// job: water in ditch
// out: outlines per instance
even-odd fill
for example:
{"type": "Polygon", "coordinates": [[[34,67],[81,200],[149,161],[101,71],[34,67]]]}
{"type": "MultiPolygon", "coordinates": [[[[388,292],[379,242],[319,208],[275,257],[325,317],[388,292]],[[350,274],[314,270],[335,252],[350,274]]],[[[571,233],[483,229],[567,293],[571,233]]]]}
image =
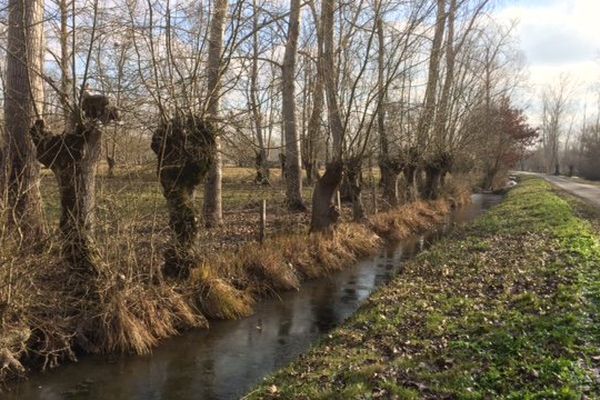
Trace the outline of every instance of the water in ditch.
{"type": "Polygon", "coordinates": [[[0,394],[10,400],[192,400],[214,400],[237,399],[259,382],[263,377],[280,368],[308,349],[311,344],[352,315],[370,294],[402,271],[403,263],[458,224],[463,224],[471,221],[502,200],[500,196],[488,194],[475,194],[472,203],[454,211],[443,225],[432,231],[406,239],[383,251],[377,256],[360,262],[326,278],[305,282],[299,291],[283,293],[280,297],[261,302],[252,317],[233,321],[212,321],[210,329],[192,331],[164,342],[149,356],[85,356],[77,363],[65,365],[52,371],[32,375],[30,379],[20,383],[8,393],[0,394]]]}

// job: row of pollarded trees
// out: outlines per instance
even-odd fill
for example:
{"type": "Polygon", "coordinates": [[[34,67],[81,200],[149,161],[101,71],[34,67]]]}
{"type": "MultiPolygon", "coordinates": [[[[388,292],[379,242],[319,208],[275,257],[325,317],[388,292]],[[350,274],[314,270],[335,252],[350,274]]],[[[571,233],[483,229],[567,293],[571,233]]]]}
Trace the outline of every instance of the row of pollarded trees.
{"type": "Polygon", "coordinates": [[[373,3],[346,3],[290,0],[289,4],[266,2],[190,1],[140,4],[127,2],[95,3],[90,12],[77,2],[57,1],[56,28],[42,23],[43,0],[13,0],[10,5],[5,97],[6,147],[3,153],[7,197],[12,223],[24,232],[42,229],[36,158],[54,171],[61,189],[63,217],[61,224],[72,262],[94,270],[91,248],[94,192],[94,171],[100,155],[102,133],[116,115],[105,97],[86,93],[87,84],[111,94],[125,124],[138,121],[137,127],[152,135],[152,149],[158,161],[158,174],[168,206],[172,240],[165,253],[165,272],[172,276],[186,275],[195,263],[194,246],[200,226],[193,204],[195,193],[204,181],[203,223],[209,228],[222,224],[222,147],[252,147],[256,154],[257,182],[269,182],[267,158],[274,135],[285,141],[285,189],[288,207],[294,211],[308,208],[302,192],[304,166],[311,180],[316,181],[312,201],[311,232],[332,232],[339,215],[332,199],[341,186],[352,202],[354,219],[364,218],[361,175],[366,159],[378,159],[384,196],[391,206],[399,204],[398,179],[403,176],[408,199],[437,197],[449,171],[475,166],[491,151],[481,146],[490,126],[484,123],[494,108],[507,102],[516,79],[508,66],[512,59],[508,30],[493,26],[485,12],[489,0],[380,0],[373,3]],[[54,68],[43,68],[41,61],[45,48],[60,48],[54,68]],[[319,160],[327,163],[322,175],[316,167],[319,160]],[[60,105],[60,118],[52,113],[52,104],[60,105]],[[61,46],[44,46],[44,31],[50,42],[61,46]],[[488,114],[481,117],[481,103],[488,114]]]}

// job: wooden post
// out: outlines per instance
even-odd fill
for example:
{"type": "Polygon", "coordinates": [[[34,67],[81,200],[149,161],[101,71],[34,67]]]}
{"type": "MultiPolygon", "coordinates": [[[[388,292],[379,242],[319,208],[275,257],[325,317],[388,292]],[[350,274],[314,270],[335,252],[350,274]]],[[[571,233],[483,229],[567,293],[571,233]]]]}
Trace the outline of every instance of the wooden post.
{"type": "Polygon", "coordinates": [[[259,243],[263,243],[265,239],[266,229],[266,201],[264,198],[262,201],[260,217],[259,243]]]}
{"type": "Polygon", "coordinates": [[[337,206],[340,213],[340,216],[342,211],[341,195],[339,189],[336,193],[337,206]]]}
{"type": "Polygon", "coordinates": [[[377,214],[378,210],[377,197],[377,193],[376,182],[375,177],[373,171],[373,161],[371,156],[369,156],[368,161],[369,180],[371,185],[372,193],[372,203],[373,207],[372,212],[373,215],[377,214]]]}
{"type": "Polygon", "coordinates": [[[377,186],[374,179],[372,179],[372,187],[373,207],[373,215],[377,214],[378,212],[377,193],[377,186]]]}

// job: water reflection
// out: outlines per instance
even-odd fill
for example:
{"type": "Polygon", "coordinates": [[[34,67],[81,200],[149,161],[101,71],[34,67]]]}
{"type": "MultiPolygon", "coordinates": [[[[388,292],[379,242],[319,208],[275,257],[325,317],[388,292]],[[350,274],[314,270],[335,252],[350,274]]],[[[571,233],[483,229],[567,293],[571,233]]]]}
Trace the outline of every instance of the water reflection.
{"type": "Polygon", "coordinates": [[[6,399],[43,400],[113,399],[118,400],[188,400],[236,399],[271,372],[285,365],[302,353],[320,336],[329,331],[351,315],[376,288],[386,283],[401,271],[403,261],[411,257],[445,232],[453,224],[469,221],[500,201],[500,197],[489,195],[474,195],[472,204],[455,212],[450,223],[438,231],[405,240],[397,246],[383,250],[379,256],[359,263],[331,277],[306,283],[299,292],[284,293],[280,298],[262,302],[253,316],[242,320],[213,322],[210,330],[194,331],[167,341],[150,356],[127,356],[110,358],[86,357],[80,363],[67,365],[49,373],[36,375],[7,395],[6,399]]]}

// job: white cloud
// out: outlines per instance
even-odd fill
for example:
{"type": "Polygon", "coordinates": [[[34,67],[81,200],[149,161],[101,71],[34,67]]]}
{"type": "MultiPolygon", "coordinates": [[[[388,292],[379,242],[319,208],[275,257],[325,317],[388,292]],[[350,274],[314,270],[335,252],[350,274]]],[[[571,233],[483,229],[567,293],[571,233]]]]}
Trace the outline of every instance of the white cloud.
{"type": "Polygon", "coordinates": [[[532,120],[536,120],[539,109],[539,96],[542,88],[557,82],[562,73],[568,75],[572,84],[573,112],[581,115],[585,103],[597,103],[597,89],[600,79],[600,0],[543,0],[531,1],[523,0],[518,2],[510,2],[496,12],[496,18],[502,22],[518,21],[515,34],[526,57],[529,69],[529,112],[532,120]]]}

